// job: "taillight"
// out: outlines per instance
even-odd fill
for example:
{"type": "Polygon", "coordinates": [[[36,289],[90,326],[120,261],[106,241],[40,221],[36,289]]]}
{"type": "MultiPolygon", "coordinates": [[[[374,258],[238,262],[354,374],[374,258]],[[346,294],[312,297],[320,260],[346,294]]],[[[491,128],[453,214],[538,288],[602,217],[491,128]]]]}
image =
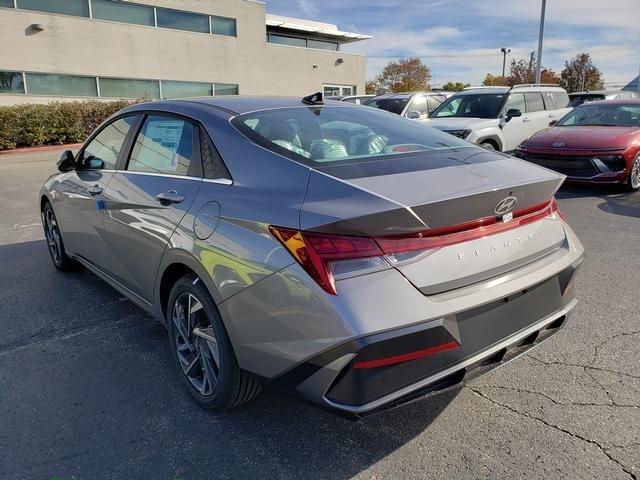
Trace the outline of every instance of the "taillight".
{"type": "Polygon", "coordinates": [[[514,212],[513,219],[505,223],[496,217],[488,217],[447,227],[431,229],[416,234],[382,237],[366,237],[342,236],[300,231],[284,227],[270,226],[270,231],[283,245],[314,280],[328,293],[337,295],[334,272],[336,266],[343,267],[356,260],[377,258],[382,265],[391,265],[381,258],[406,253],[433,250],[510,230],[537,221],[554,214],[558,209],[555,198],[546,203],[514,212]]]}
{"type": "Polygon", "coordinates": [[[287,228],[270,226],[270,231],[294,257],[305,270],[324,290],[333,295],[337,294],[334,276],[331,270],[331,262],[370,257],[378,257],[384,254],[373,239],[364,237],[340,236],[319,234],[311,232],[303,232],[287,228]]]}

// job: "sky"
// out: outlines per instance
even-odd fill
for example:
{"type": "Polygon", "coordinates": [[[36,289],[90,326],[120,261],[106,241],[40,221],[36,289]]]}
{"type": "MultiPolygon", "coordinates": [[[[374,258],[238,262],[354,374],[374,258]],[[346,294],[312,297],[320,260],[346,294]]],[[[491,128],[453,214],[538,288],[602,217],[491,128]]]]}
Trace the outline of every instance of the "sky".
{"type": "MultiPolygon", "coordinates": [[[[527,57],[537,47],[541,0],[369,0],[365,2],[352,0],[266,0],[267,13],[333,23],[341,30],[372,35],[373,39],[342,46],[343,51],[367,55],[367,79],[371,79],[391,60],[409,56],[419,56],[432,70],[431,86],[438,86],[449,81],[460,81],[477,85],[481,83],[486,73],[500,74],[502,67],[501,47],[511,48],[507,60],[507,75],[510,59],[527,57]]],[[[603,72],[606,86],[625,85],[638,75],[640,63],[640,0],[547,0],[543,55],[543,65],[559,73],[567,60],[581,52],[590,52],[596,66],[603,72]]]]}

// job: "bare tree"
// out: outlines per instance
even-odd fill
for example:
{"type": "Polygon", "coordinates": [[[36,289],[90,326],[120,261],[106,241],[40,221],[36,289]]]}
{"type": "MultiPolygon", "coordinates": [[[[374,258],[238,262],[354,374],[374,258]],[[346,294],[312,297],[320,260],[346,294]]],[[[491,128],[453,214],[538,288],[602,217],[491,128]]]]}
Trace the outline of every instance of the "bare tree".
{"type": "Polygon", "coordinates": [[[562,70],[560,84],[569,92],[589,90],[598,90],[603,89],[604,84],[601,72],[593,63],[589,53],[580,53],[570,60],[565,62],[565,68],[562,70]]]}
{"type": "MultiPolygon", "coordinates": [[[[532,51],[528,59],[513,59],[511,63],[509,76],[504,81],[505,84],[511,86],[521,84],[526,84],[535,83],[536,57],[535,52],[532,51]]],[[[541,73],[541,83],[554,84],[559,84],[560,78],[556,72],[543,66],[541,73]]]]}
{"type": "Polygon", "coordinates": [[[382,91],[389,92],[418,91],[429,89],[430,69],[417,57],[411,57],[409,58],[389,62],[380,74],[374,80],[380,87],[382,91]]]}

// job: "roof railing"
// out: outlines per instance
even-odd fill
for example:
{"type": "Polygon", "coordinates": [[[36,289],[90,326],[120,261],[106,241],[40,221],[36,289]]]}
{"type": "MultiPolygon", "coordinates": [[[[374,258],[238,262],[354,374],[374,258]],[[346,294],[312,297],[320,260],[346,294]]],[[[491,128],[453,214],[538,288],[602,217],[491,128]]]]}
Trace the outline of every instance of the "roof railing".
{"type": "Polygon", "coordinates": [[[529,87],[556,87],[560,86],[558,84],[544,83],[537,83],[539,84],[533,83],[529,83],[531,84],[520,84],[512,86],[511,89],[529,87]]]}
{"type": "Polygon", "coordinates": [[[463,88],[463,90],[467,90],[484,89],[503,88],[508,88],[508,86],[502,85],[495,85],[491,86],[472,86],[463,88]]]}

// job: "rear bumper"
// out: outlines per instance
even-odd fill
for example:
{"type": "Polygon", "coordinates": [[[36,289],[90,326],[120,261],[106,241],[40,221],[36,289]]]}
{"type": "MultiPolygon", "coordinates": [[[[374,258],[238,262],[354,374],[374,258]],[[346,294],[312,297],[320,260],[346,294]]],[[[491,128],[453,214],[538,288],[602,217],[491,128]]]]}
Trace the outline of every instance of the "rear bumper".
{"type": "Polygon", "coordinates": [[[343,416],[354,418],[364,417],[455,388],[512,360],[551,337],[560,330],[577,301],[574,297],[572,281],[583,257],[559,274],[529,289],[491,303],[452,315],[439,324],[419,325],[354,339],[306,361],[270,382],[277,387],[343,416]],[[449,344],[453,338],[457,347],[418,359],[387,366],[357,368],[371,358],[389,357],[400,352],[431,345],[449,344]]]}

